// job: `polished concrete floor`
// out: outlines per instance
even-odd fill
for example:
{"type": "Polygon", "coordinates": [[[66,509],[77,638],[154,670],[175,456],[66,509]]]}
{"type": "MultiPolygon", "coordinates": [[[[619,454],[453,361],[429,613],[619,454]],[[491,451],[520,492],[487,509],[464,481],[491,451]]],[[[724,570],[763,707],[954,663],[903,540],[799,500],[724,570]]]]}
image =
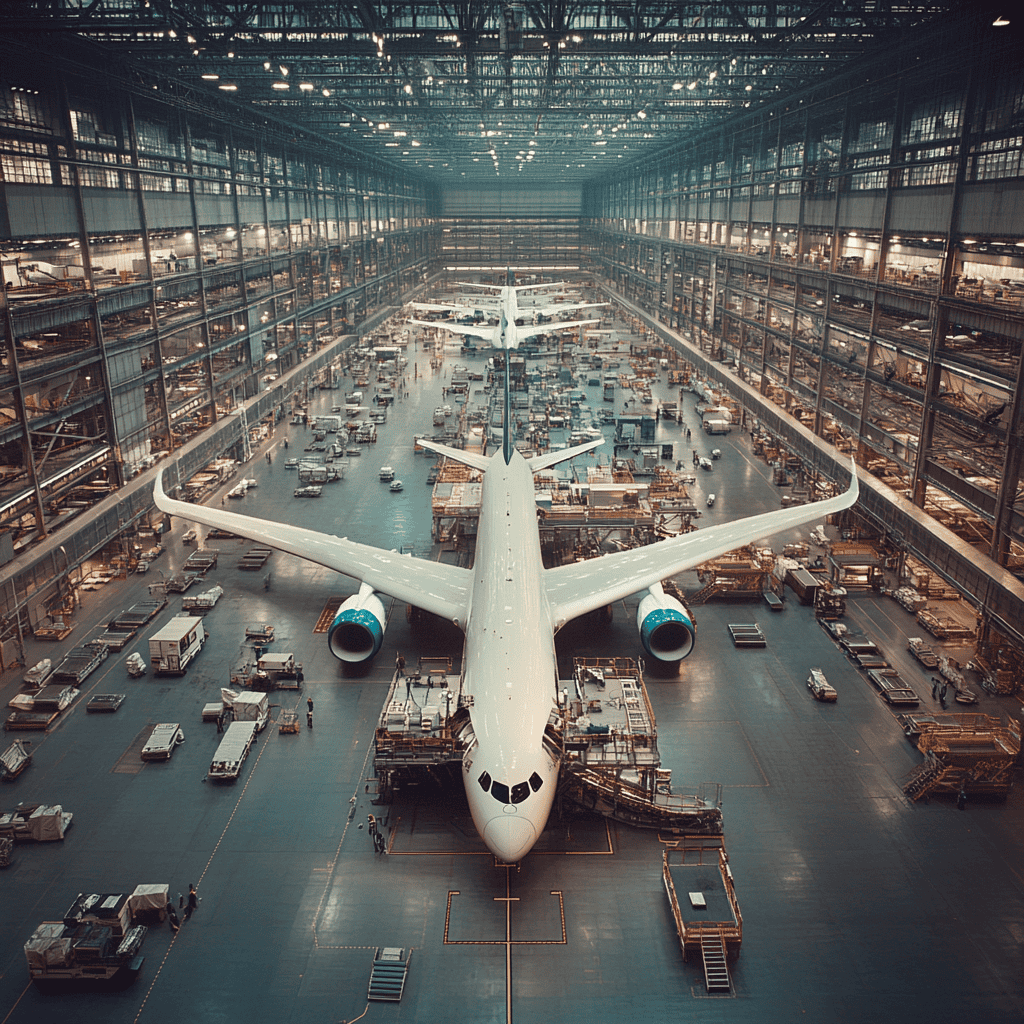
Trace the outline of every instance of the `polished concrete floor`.
{"type": "MultiPolygon", "coordinates": [[[[0,874],[0,1024],[125,1024],[352,1021],[364,1013],[373,948],[393,944],[414,951],[401,1004],[371,1004],[363,1020],[433,1022],[688,1020],[715,1022],[1020,1021],[1024,1010],[1024,796],[1019,786],[1006,802],[971,802],[963,813],[945,799],[911,805],[900,786],[920,758],[868,684],[792,597],[780,615],[758,605],[709,604],[698,609],[698,646],[677,677],[647,673],[662,756],[680,792],[709,781],[723,783],[726,839],[744,920],[743,951],[731,963],[734,993],[708,997],[699,963],[682,961],[660,875],[663,845],[658,835],[572,815],[554,820],[519,870],[495,866],[473,830],[459,791],[405,792],[387,809],[371,804],[372,737],[396,655],[459,654],[457,638],[443,631],[410,633],[402,607],[394,605],[383,649],[368,669],[345,672],[312,629],[327,599],[355,590],[344,578],[278,553],[271,558],[272,587],[234,567],[244,542],[215,541],[224,554],[211,577],[226,593],[206,621],[212,640],[183,679],[127,678],[123,659],[178,607],[179,600],[88,680],[85,693],[125,692],[128,699],[115,715],[85,715],[83,699],[49,734],[31,734],[35,762],[19,780],[0,789],[0,803],[59,801],[76,816],[64,843],[17,846],[15,863],[0,874]],[[176,895],[195,881],[203,901],[175,938],[163,927],[150,933],[138,982],[122,992],[42,994],[29,984],[21,945],[40,921],[58,918],[80,892],[129,891],[142,882],[167,882],[176,895]],[[199,713],[245,656],[244,625],[261,619],[277,625],[276,651],[293,650],[305,666],[305,690],[272,696],[286,710],[315,700],[315,726],[294,736],[265,730],[236,785],[213,786],[203,779],[219,737],[199,713]],[[142,765],[131,751],[137,737],[161,721],[179,721],[188,737],[169,763],[142,765]],[[735,650],[726,624],[754,619],[769,636],[765,650],[735,650]],[[810,665],[821,666],[840,693],[835,706],[813,702],[804,683],[810,665]],[[370,812],[383,817],[391,852],[376,857],[364,823],[370,812]]],[[[261,485],[231,509],[296,522],[384,546],[429,551],[429,462],[412,454],[412,433],[427,430],[445,375],[428,373],[395,408],[378,442],[316,501],[292,499],[295,474],[284,469],[283,437],[298,455],[303,428],[279,427],[270,466],[259,451],[247,470],[261,485]],[[394,496],[376,478],[382,463],[395,465],[406,486],[394,496]]],[[[701,524],[778,507],[779,493],[738,432],[708,444],[694,432],[694,445],[726,454],[694,488],[719,494],[701,524]]],[[[887,598],[854,596],[848,618],[876,638],[924,696],[926,678],[904,651],[913,620],[887,598]]],[[[559,635],[559,659],[567,669],[573,655],[642,655],[628,601],[608,628],[576,622],[559,635]]],[[[86,595],[73,637],[61,645],[29,644],[29,658],[53,656],[147,592],[153,573],[86,595]]],[[[177,520],[157,569],[166,572],[188,556],[177,520]]],[[[1019,712],[1019,703],[984,696],[982,710],[1019,712]]],[[[4,701],[18,692],[18,673],[0,679],[4,701]]],[[[322,392],[316,402],[326,412],[338,393],[322,392]]],[[[679,439],[679,427],[662,424],[662,439],[679,439]]]]}

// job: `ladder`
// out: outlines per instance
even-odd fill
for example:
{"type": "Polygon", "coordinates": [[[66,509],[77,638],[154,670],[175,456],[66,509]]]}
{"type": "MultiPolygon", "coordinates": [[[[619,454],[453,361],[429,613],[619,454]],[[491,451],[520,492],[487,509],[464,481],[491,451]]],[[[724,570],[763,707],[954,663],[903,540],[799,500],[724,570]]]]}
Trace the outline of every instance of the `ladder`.
{"type": "Polygon", "coordinates": [[[706,984],[708,992],[724,992],[731,991],[731,982],[726,957],[726,949],[724,940],[720,931],[707,931],[701,933],[701,950],[703,961],[706,984]]]}
{"type": "Polygon", "coordinates": [[[704,603],[709,598],[719,590],[717,577],[711,577],[713,578],[699,590],[690,596],[688,602],[691,606],[704,603]]]}

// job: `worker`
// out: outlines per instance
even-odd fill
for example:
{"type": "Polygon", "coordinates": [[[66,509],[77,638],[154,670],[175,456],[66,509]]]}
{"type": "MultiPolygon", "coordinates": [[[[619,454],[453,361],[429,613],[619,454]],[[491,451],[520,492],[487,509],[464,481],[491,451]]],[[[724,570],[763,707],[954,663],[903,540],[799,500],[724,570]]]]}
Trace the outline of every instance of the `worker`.
{"type": "Polygon", "coordinates": [[[314,703],[312,697],[307,697],[307,702],[308,712],[312,712],[314,707],[314,703]]]}
{"type": "Polygon", "coordinates": [[[283,445],[286,450],[288,449],[289,445],[288,439],[284,437],[283,441],[283,445]]]}
{"type": "Polygon", "coordinates": [[[188,921],[197,908],[199,899],[194,884],[190,883],[185,914],[185,919],[188,921]]]}
{"type": "Polygon", "coordinates": [[[396,658],[396,679],[400,679],[404,676],[405,660],[403,655],[399,652],[396,658]]]}
{"type": "Polygon", "coordinates": [[[313,727],[313,714],[312,710],[307,710],[307,727],[312,730],[313,727]]]}
{"type": "Polygon", "coordinates": [[[172,903],[168,902],[166,905],[166,912],[169,925],[172,934],[177,934],[180,927],[180,923],[174,907],[172,903]]]}

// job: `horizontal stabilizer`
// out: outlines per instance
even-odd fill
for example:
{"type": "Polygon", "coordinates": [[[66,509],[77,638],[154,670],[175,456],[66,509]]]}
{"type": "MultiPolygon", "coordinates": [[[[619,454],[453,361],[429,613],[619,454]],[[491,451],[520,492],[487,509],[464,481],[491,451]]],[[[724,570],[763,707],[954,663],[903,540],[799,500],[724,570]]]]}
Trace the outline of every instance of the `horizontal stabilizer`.
{"type": "Polygon", "coordinates": [[[591,451],[604,444],[604,439],[599,439],[563,450],[555,451],[532,457],[528,461],[529,467],[533,473],[549,468],[591,451]]]}
{"type": "Polygon", "coordinates": [[[475,453],[453,448],[446,445],[420,438],[417,443],[422,447],[460,463],[485,472],[490,464],[490,457],[475,453]]]}

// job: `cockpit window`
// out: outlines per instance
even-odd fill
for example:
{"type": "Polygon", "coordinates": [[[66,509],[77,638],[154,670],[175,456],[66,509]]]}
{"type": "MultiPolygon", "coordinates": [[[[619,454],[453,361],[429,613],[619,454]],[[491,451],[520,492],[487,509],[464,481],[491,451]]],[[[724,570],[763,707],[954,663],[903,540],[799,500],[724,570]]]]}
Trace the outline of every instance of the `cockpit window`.
{"type": "Polygon", "coordinates": [[[491,786],[491,793],[501,804],[509,804],[509,788],[506,784],[494,781],[491,786]]]}
{"type": "Polygon", "coordinates": [[[530,788],[528,782],[522,782],[513,786],[511,790],[511,801],[515,804],[522,802],[530,795],[530,788]]]}
{"type": "Polygon", "coordinates": [[[543,779],[535,772],[530,776],[529,782],[534,792],[537,792],[543,784],[543,779]]]}
{"type": "Polygon", "coordinates": [[[478,781],[481,787],[485,792],[489,790],[491,785],[491,776],[485,771],[479,776],[478,781]]]}

